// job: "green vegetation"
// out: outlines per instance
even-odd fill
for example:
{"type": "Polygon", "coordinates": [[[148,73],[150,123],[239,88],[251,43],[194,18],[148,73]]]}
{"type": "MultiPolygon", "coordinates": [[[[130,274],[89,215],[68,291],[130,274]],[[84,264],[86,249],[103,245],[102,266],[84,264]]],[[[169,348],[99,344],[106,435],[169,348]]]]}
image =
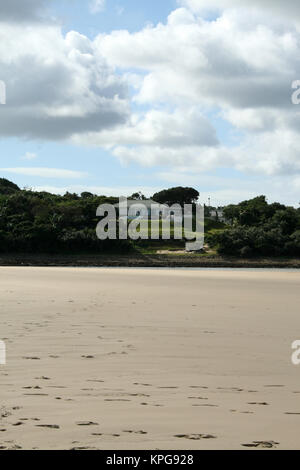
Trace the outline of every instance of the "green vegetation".
{"type": "Polygon", "coordinates": [[[132,247],[130,241],[114,240],[99,241],[96,235],[95,229],[99,220],[96,216],[96,208],[103,203],[115,204],[119,199],[102,196],[99,197],[89,193],[84,193],[80,196],[68,193],[63,196],[54,195],[46,192],[35,192],[21,189],[3,178],[0,182],[0,253],[7,253],[17,252],[30,253],[81,253],[122,252],[129,252],[132,247]]]}
{"type": "MultiPolygon", "coordinates": [[[[96,215],[97,207],[101,204],[118,204],[118,198],[98,196],[85,192],[80,195],[67,193],[63,196],[55,195],[45,192],[34,192],[30,190],[22,190],[15,184],[5,179],[0,179],[0,253],[41,253],[60,254],[84,253],[88,254],[115,253],[135,253],[149,254],[161,251],[179,252],[185,249],[185,241],[172,239],[175,225],[171,224],[171,240],[139,240],[135,242],[124,240],[99,240],[96,235],[96,227],[99,219],[96,215]]],[[[264,195],[250,200],[223,208],[223,213],[227,224],[209,217],[210,212],[206,206],[205,230],[207,250],[201,256],[217,255],[243,258],[256,257],[300,257],[300,210],[277,203],[268,204],[264,195]]],[[[177,203],[181,205],[187,203],[194,204],[200,194],[192,188],[172,188],[153,195],[153,200],[170,205],[177,203]]],[[[150,223],[141,226],[141,231],[145,236],[150,234],[150,223]]],[[[140,193],[134,193],[131,198],[142,201],[146,198],[140,193]]]]}
{"type": "MultiPolygon", "coordinates": [[[[184,241],[173,240],[152,242],[147,240],[139,240],[135,242],[124,240],[99,240],[96,235],[96,229],[99,219],[96,215],[96,210],[100,204],[118,204],[118,198],[94,195],[89,192],[84,192],[80,195],[67,193],[63,196],[56,195],[45,192],[35,192],[27,189],[23,190],[13,183],[5,179],[0,179],[0,253],[61,253],[65,254],[80,253],[128,253],[134,250],[138,252],[145,250],[150,252],[161,249],[168,250],[168,246],[178,249],[184,249],[184,241]]],[[[164,192],[172,204],[176,202],[191,203],[198,198],[199,193],[191,188],[173,188],[164,192]]],[[[150,225],[142,226],[140,232],[146,236],[150,236],[150,225]]],[[[130,198],[142,201],[147,198],[140,193],[135,193],[130,198]]],[[[174,234],[174,227],[171,223],[171,238],[174,234]]]]}
{"type": "Polygon", "coordinates": [[[186,187],[188,188],[179,187],[167,189],[153,195],[152,199],[156,202],[161,204],[165,204],[171,206],[174,204],[179,204],[181,207],[185,204],[192,204],[196,203],[199,197],[199,192],[192,188],[186,187]]]}
{"type": "Polygon", "coordinates": [[[0,195],[6,195],[13,194],[13,193],[21,191],[19,187],[15,184],[6,179],[2,178],[0,178],[0,195]]]}
{"type": "Polygon", "coordinates": [[[245,258],[265,256],[269,257],[290,256],[300,256],[300,210],[277,203],[268,204],[264,195],[248,201],[245,201],[237,205],[231,205],[224,208],[224,216],[231,224],[230,228],[210,234],[208,240],[211,246],[217,247],[219,255],[227,255],[245,258]]]}

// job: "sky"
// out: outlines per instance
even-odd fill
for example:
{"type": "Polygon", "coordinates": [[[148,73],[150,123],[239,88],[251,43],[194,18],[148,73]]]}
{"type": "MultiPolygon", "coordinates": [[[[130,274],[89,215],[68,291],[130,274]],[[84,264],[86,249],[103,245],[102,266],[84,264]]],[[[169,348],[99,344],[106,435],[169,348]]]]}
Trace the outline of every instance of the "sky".
{"type": "Polygon", "coordinates": [[[300,105],[292,104],[292,83],[300,78],[300,3],[287,0],[93,0],[0,0],[0,80],[6,86],[6,104],[0,104],[0,176],[16,182],[19,186],[58,193],[90,191],[102,195],[126,196],[141,190],[147,197],[162,189],[177,186],[193,186],[199,191],[201,203],[210,200],[216,206],[234,203],[263,194],[272,202],[277,201],[300,207],[300,105]]]}

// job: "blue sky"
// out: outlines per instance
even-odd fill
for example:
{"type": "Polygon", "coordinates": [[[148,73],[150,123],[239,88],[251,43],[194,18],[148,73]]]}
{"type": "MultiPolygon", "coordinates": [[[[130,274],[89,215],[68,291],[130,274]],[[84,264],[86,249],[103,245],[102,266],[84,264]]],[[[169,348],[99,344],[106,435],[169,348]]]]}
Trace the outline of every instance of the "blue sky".
{"type": "Polygon", "coordinates": [[[286,18],[280,31],[278,23],[270,21],[268,11],[260,10],[259,1],[255,13],[237,9],[235,0],[229,1],[214,16],[205,8],[203,0],[106,0],[101,9],[93,8],[93,0],[52,0],[38,16],[46,0],[24,0],[33,10],[25,14],[11,7],[9,12],[2,5],[2,43],[8,47],[0,49],[0,77],[7,85],[7,105],[0,108],[0,174],[22,186],[58,192],[90,190],[94,193],[124,195],[139,190],[150,196],[157,190],[177,185],[194,186],[200,191],[202,202],[211,197],[214,204],[221,205],[264,194],[270,199],[297,205],[300,186],[298,148],[296,144],[297,131],[291,124],[293,118],[298,119],[298,110],[289,103],[289,81],[297,78],[298,62],[288,76],[283,76],[283,65],[288,69],[290,57],[289,44],[282,39],[288,35],[296,39],[298,33],[291,18],[286,18]],[[250,54],[244,54],[243,42],[250,54]],[[17,99],[24,92],[18,107],[17,99]]]}
{"type": "MultiPolygon", "coordinates": [[[[69,169],[88,173],[88,176],[74,181],[63,178],[58,179],[16,174],[12,172],[5,172],[3,176],[12,179],[22,187],[43,187],[67,189],[73,187],[89,186],[95,188],[102,187],[113,194],[114,188],[135,188],[142,189],[146,188],[149,196],[153,188],[164,187],[164,182],[155,176],[158,171],[157,167],[146,170],[138,165],[123,166],[107,152],[99,148],[81,147],[63,143],[55,143],[47,141],[35,141],[12,138],[10,139],[1,139],[0,144],[1,165],[3,168],[28,167],[36,166],[40,167],[69,169]],[[36,154],[37,158],[33,160],[27,160],[24,156],[28,153],[36,154]]],[[[61,24],[65,33],[71,30],[77,31],[91,38],[103,32],[107,33],[116,29],[125,29],[132,32],[140,29],[150,23],[165,21],[168,15],[176,6],[176,0],[153,0],[149,1],[133,0],[110,0],[110,8],[106,7],[97,14],[91,14],[87,1],[79,0],[58,0],[53,2],[51,12],[61,24]]]]}
{"type": "Polygon", "coordinates": [[[97,14],[91,14],[87,0],[55,0],[52,9],[53,14],[59,17],[66,32],[73,29],[92,38],[101,32],[109,33],[113,30],[121,29],[125,29],[131,32],[138,31],[149,23],[156,24],[159,22],[165,22],[170,12],[175,9],[178,5],[176,0],[153,0],[149,1],[137,0],[109,0],[109,6],[108,4],[97,14]]]}

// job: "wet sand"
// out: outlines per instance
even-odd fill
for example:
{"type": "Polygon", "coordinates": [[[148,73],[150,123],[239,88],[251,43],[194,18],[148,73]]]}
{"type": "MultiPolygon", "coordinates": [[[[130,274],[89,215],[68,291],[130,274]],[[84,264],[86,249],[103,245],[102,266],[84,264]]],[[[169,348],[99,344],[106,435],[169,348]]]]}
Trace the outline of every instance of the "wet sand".
{"type": "Polygon", "coordinates": [[[264,272],[119,269],[43,268],[4,268],[0,269],[0,339],[5,341],[7,349],[7,364],[0,367],[0,448],[47,449],[242,449],[255,448],[300,449],[300,368],[291,363],[291,343],[300,338],[299,291],[300,272],[264,272]]]}

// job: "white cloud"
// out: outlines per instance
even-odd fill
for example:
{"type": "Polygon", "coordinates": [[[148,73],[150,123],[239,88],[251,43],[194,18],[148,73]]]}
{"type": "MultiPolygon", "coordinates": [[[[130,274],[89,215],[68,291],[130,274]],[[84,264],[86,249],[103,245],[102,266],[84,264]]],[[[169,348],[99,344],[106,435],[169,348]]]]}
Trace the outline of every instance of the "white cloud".
{"type": "MultiPolygon", "coordinates": [[[[110,34],[101,34],[93,41],[73,30],[64,36],[59,25],[44,20],[46,1],[24,0],[18,12],[14,1],[0,7],[1,24],[0,33],[0,59],[1,79],[7,83],[7,105],[0,108],[0,136],[15,136],[43,140],[69,140],[73,143],[103,147],[108,150],[125,164],[133,162],[148,166],[160,165],[169,168],[168,172],[195,175],[196,179],[208,171],[218,168],[233,168],[251,175],[274,175],[286,184],[286,174],[293,178],[289,190],[296,194],[300,187],[294,175],[300,175],[300,108],[291,104],[291,82],[300,78],[300,5],[296,1],[262,0],[181,0],[181,7],[171,13],[166,24],[150,25],[135,33],[127,31],[115,31],[110,34]],[[216,19],[212,21],[206,18],[207,7],[218,10],[216,19]],[[231,132],[236,133],[238,139],[234,143],[227,135],[231,132]],[[134,94],[131,103],[128,91],[129,84],[134,94]],[[134,113],[130,112],[130,104],[134,104],[134,113]]],[[[220,188],[224,197],[230,194],[230,188],[220,188]]],[[[281,192],[284,185],[277,184],[276,189],[281,192]]],[[[103,2],[94,2],[96,10],[103,2]]]]}
{"type": "Polygon", "coordinates": [[[105,0],[91,0],[89,5],[90,11],[93,15],[94,14],[98,13],[104,10],[105,6],[105,0]]]}
{"type": "Polygon", "coordinates": [[[218,141],[214,127],[210,123],[196,108],[189,107],[188,109],[176,109],[171,112],[164,110],[157,110],[153,109],[143,114],[133,114],[126,126],[121,126],[117,127],[113,130],[104,130],[98,133],[90,133],[78,139],[74,138],[75,143],[84,142],[95,145],[106,145],[110,146],[119,145],[142,145],[152,147],[157,146],[163,148],[180,148],[188,146],[195,147],[208,147],[218,145],[218,141]]]}
{"type": "MultiPolygon", "coordinates": [[[[179,8],[171,13],[166,24],[147,27],[136,33],[125,31],[115,31],[108,35],[99,35],[95,42],[110,64],[127,70],[132,67],[140,71],[141,82],[137,84],[136,103],[144,106],[175,107],[177,114],[182,116],[182,128],[187,140],[182,138],[180,146],[172,134],[172,121],[166,122],[161,134],[165,134],[167,140],[159,139],[157,132],[151,132],[152,126],[143,125],[138,120],[135,126],[137,137],[132,139],[134,133],[130,127],[119,133],[113,153],[125,163],[133,161],[149,165],[160,164],[172,167],[188,166],[200,171],[223,167],[232,167],[249,173],[273,174],[300,173],[298,137],[300,118],[299,108],[291,104],[291,83],[300,75],[300,34],[292,24],[256,10],[251,13],[246,9],[224,10],[215,21],[205,20],[195,13],[196,9],[179,8]],[[241,132],[236,145],[230,146],[211,140],[209,145],[205,145],[205,138],[200,144],[200,131],[198,143],[193,138],[198,132],[192,131],[195,121],[190,109],[198,109],[203,121],[211,119],[211,113],[219,115],[219,127],[221,118],[231,124],[233,128],[241,132]]],[[[98,135],[100,144],[105,132],[98,135]]]]}
{"type": "Polygon", "coordinates": [[[300,22],[300,3],[294,0],[241,0],[179,0],[178,3],[188,8],[197,13],[205,13],[213,10],[218,11],[223,11],[230,8],[239,9],[244,9],[250,11],[255,9],[265,11],[263,12],[273,16],[276,15],[285,17],[293,21],[300,22]]]}
{"type": "Polygon", "coordinates": [[[124,79],[116,74],[107,64],[101,53],[87,37],[73,31],[64,36],[59,26],[37,24],[33,26],[5,23],[0,27],[0,61],[1,79],[6,83],[7,93],[6,106],[0,107],[0,136],[15,136],[36,139],[58,140],[66,139],[75,134],[111,128],[118,124],[126,122],[129,111],[129,102],[127,94],[127,85],[124,79]]]}
{"type": "Polygon", "coordinates": [[[8,0],[10,1],[1,0],[0,5],[0,22],[28,22],[45,21],[46,17],[46,9],[53,0],[8,0]]]}
{"type": "Polygon", "coordinates": [[[28,152],[26,152],[24,156],[20,157],[24,160],[33,160],[37,158],[38,157],[36,153],[28,152]]]}
{"type": "Polygon", "coordinates": [[[135,67],[147,72],[137,98],[140,103],[193,101],[202,105],[222,107],[231,106],[243,108],[248,107],[288,107],[290,103],[290,89],[291,81],[297,74],[300,62],[297,54],[299,50],[299,35],[294,28],[278,30],[271,21],[264,24],[257,23],[257,18],[248,18],[245,12],[239,13],[225,12],[217,21],[205,21],[194,16],[185,9],[178,9],[171,14],[166,25],[159,24],[155,27],[148,27],[132,35],[127,31],[116,31],[109,35],[100,35],[96,42],[110,64],[120,67],[135,67]]]}
{"type": "Polygon", "coordinates": [[[168,165],[177,166],[184,165],[188,159],[190,165],[203,166],[203,170],[215,165],[216,159],[221,157],[214,152],[220,146],[215,130],[208,120],[196,108],[190,107],[186,109],[179,108],[171,112],[159,110],[152,110],[140,115],[133,115],[130,122],[127,126],[120,126],[111,131],[105,131],[98,133],[92,133],[82,136],[74,136],[73,143],[107,147],[125,166],[129,163],[137,163],[149,167],[157,165],[168,165]],[[202,159],[205,154],[207,159],[202,159]]]}
{"type": "Polygon", "coordinates": [[[150,197],[155,193],[162,189],[158,187],[138,186],[140,185],[132,186],[117,186],[113,187],[103,186],[76,185],[69,185],[61,187],[59,186],[54,186],[44,185],[42,186],[34,186],[32,189],[35,191],[45,191],[50,193],[63,195],[67,192],[80,194],[83,192],[90,192],[93,194],[109,196],[119,197],[123,196],[128,197],[137,192],[142,192],[145,196],[150,197]]]}
{"type": "Polygon", "coordinates": [[[69,170],[63,169],[50,168],[26,167],[16,167],[14,168],[0,168],[0,172],[5,173],[22,175],[29,176],[45,178],[79,179],[87,176],[87,173],[83,172],[69,170]]]}

